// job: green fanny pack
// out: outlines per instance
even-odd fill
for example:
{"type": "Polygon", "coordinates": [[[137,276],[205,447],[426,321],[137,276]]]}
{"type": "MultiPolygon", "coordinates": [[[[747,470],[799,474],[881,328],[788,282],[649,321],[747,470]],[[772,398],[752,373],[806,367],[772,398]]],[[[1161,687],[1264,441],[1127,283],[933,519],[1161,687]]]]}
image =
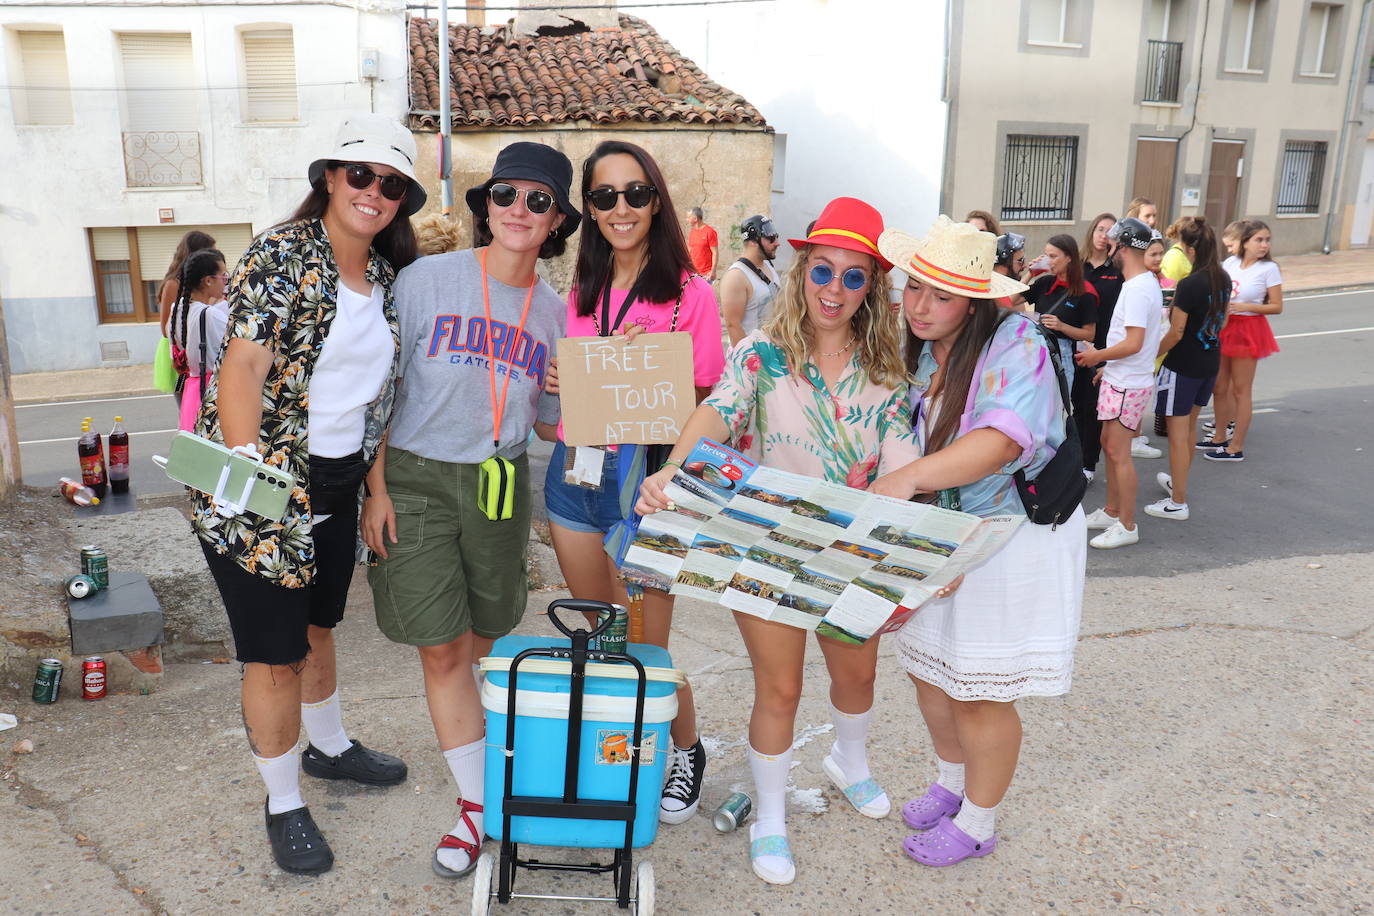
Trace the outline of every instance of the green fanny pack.
{"type": "Polygon", "coordinates": [[[508,520],[513,517],[516,476],[516,468],[512,462],[499,456],[493,456],[479,464],[478,507],[490,521],[508,520]]]}

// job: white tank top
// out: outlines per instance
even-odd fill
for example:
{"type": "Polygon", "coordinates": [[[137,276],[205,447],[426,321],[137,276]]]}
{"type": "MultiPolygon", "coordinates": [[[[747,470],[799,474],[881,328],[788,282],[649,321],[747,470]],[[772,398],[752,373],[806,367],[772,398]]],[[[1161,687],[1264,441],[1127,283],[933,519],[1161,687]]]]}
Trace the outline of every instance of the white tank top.
{"type": "Polygon", "coordinates": [[[758,329],[767,317],[768,307],[779,291],[780,285],[776,272],[766,260],[762,271],[770,278],[766,284],[752,268],[752,264],[745,264],[742,259],[731,264],[728,269],[742,272],[750,285],[751,294],[746,306],[742,325],[746,334],[758,329]]]}

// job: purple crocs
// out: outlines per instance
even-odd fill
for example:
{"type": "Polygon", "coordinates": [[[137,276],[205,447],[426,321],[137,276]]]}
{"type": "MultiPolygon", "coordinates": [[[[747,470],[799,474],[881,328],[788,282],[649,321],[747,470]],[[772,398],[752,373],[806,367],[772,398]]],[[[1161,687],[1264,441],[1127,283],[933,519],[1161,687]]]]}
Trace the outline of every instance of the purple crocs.
{"type": "Polygon", "coordinates": [[[931,830],[907,837],[903,842],[903,849],[911,858],[924,865],[940,867],[954,865],[968,858],[988,855],[995,850],[997,842],[996,835],[983,842],[977,841],[953,824],[948,816],[941,818],[931,830]]]}
{"type": "Polygon", "coordinates": [[[912,800],[902,807],[902,815],[905,822],[912,829],[924,831],[933,828],[942,817],[951,817],[959,811],[963,798],[954,794],[938,783],[932,783],[924,796],[912,800]]]}

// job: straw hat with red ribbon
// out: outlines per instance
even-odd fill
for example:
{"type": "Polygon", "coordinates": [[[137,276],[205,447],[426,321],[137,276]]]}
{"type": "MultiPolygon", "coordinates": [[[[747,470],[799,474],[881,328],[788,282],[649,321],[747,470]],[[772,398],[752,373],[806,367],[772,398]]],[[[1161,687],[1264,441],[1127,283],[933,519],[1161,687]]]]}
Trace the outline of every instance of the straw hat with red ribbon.
{"type": "Polygon", "coordinates": [[[826,245],[871,255],[877,259],[884,272],[891,270],[893,265],[879,250],[878,239],[883,233],[883,219],[879,211],[863,201],[848,197],[841,197],[833,200],[825,206],[808,235],[803,239],[788,239],[793,248],[799,250],[806,245],[826,245]]]}
{"type": "Polygon", "coordinates": [[[1025,291],[1028,286],[993,270],[996,253],[996,236],[980,231],[968,223],[956,223],[941,214],[924,238],[917,238],[899,230],[889,229],[881,234],[878,244],[883,255],[913,278],[952,293],[971,298],[999,298],[1025,291]]]}

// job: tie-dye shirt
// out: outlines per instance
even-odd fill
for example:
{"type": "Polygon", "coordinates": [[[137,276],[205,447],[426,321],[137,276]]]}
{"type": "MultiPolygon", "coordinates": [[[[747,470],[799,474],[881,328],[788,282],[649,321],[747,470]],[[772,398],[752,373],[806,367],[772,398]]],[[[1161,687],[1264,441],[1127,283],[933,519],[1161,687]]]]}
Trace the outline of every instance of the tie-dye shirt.
{"type": "Polygon", "coordinates": [[[864,489],[878,476],[907,464],[919,456],[905,391],[889,389],[872,383],[853,357],[834,386],[828,386],[817,367],[808,360],[799,376],[789,371],[783,349],[773,343],[762,330],[753,331],[732,348],[727,357],[723,376],[704,403],[716,409],[729,428],[731,443],[752,458],[775,468],[864,489]]]}
{"type": "MultiPolygon", "coordinates": [[[[1011,475],[1021,469],[1032,480],[1053,457],[1064,438],[1065,424],[1061,395],[1042,335],[1026,315],[1011,314],[996,328],[979,376],[971,410],[963,413],[958,437],[980,428],[998,429],[1021,447],[1021,455],[987,477],[959,488],[962,511],[983,517],[1025,512],[1011,475]]],[[[910,394],[913,415],[921,426],[934,423],[924,396],[938,365],[929,344],[921,352],[910,394]]],[[[923,443],[926,430],[918,427],[918,435],[923,443]]]]}

